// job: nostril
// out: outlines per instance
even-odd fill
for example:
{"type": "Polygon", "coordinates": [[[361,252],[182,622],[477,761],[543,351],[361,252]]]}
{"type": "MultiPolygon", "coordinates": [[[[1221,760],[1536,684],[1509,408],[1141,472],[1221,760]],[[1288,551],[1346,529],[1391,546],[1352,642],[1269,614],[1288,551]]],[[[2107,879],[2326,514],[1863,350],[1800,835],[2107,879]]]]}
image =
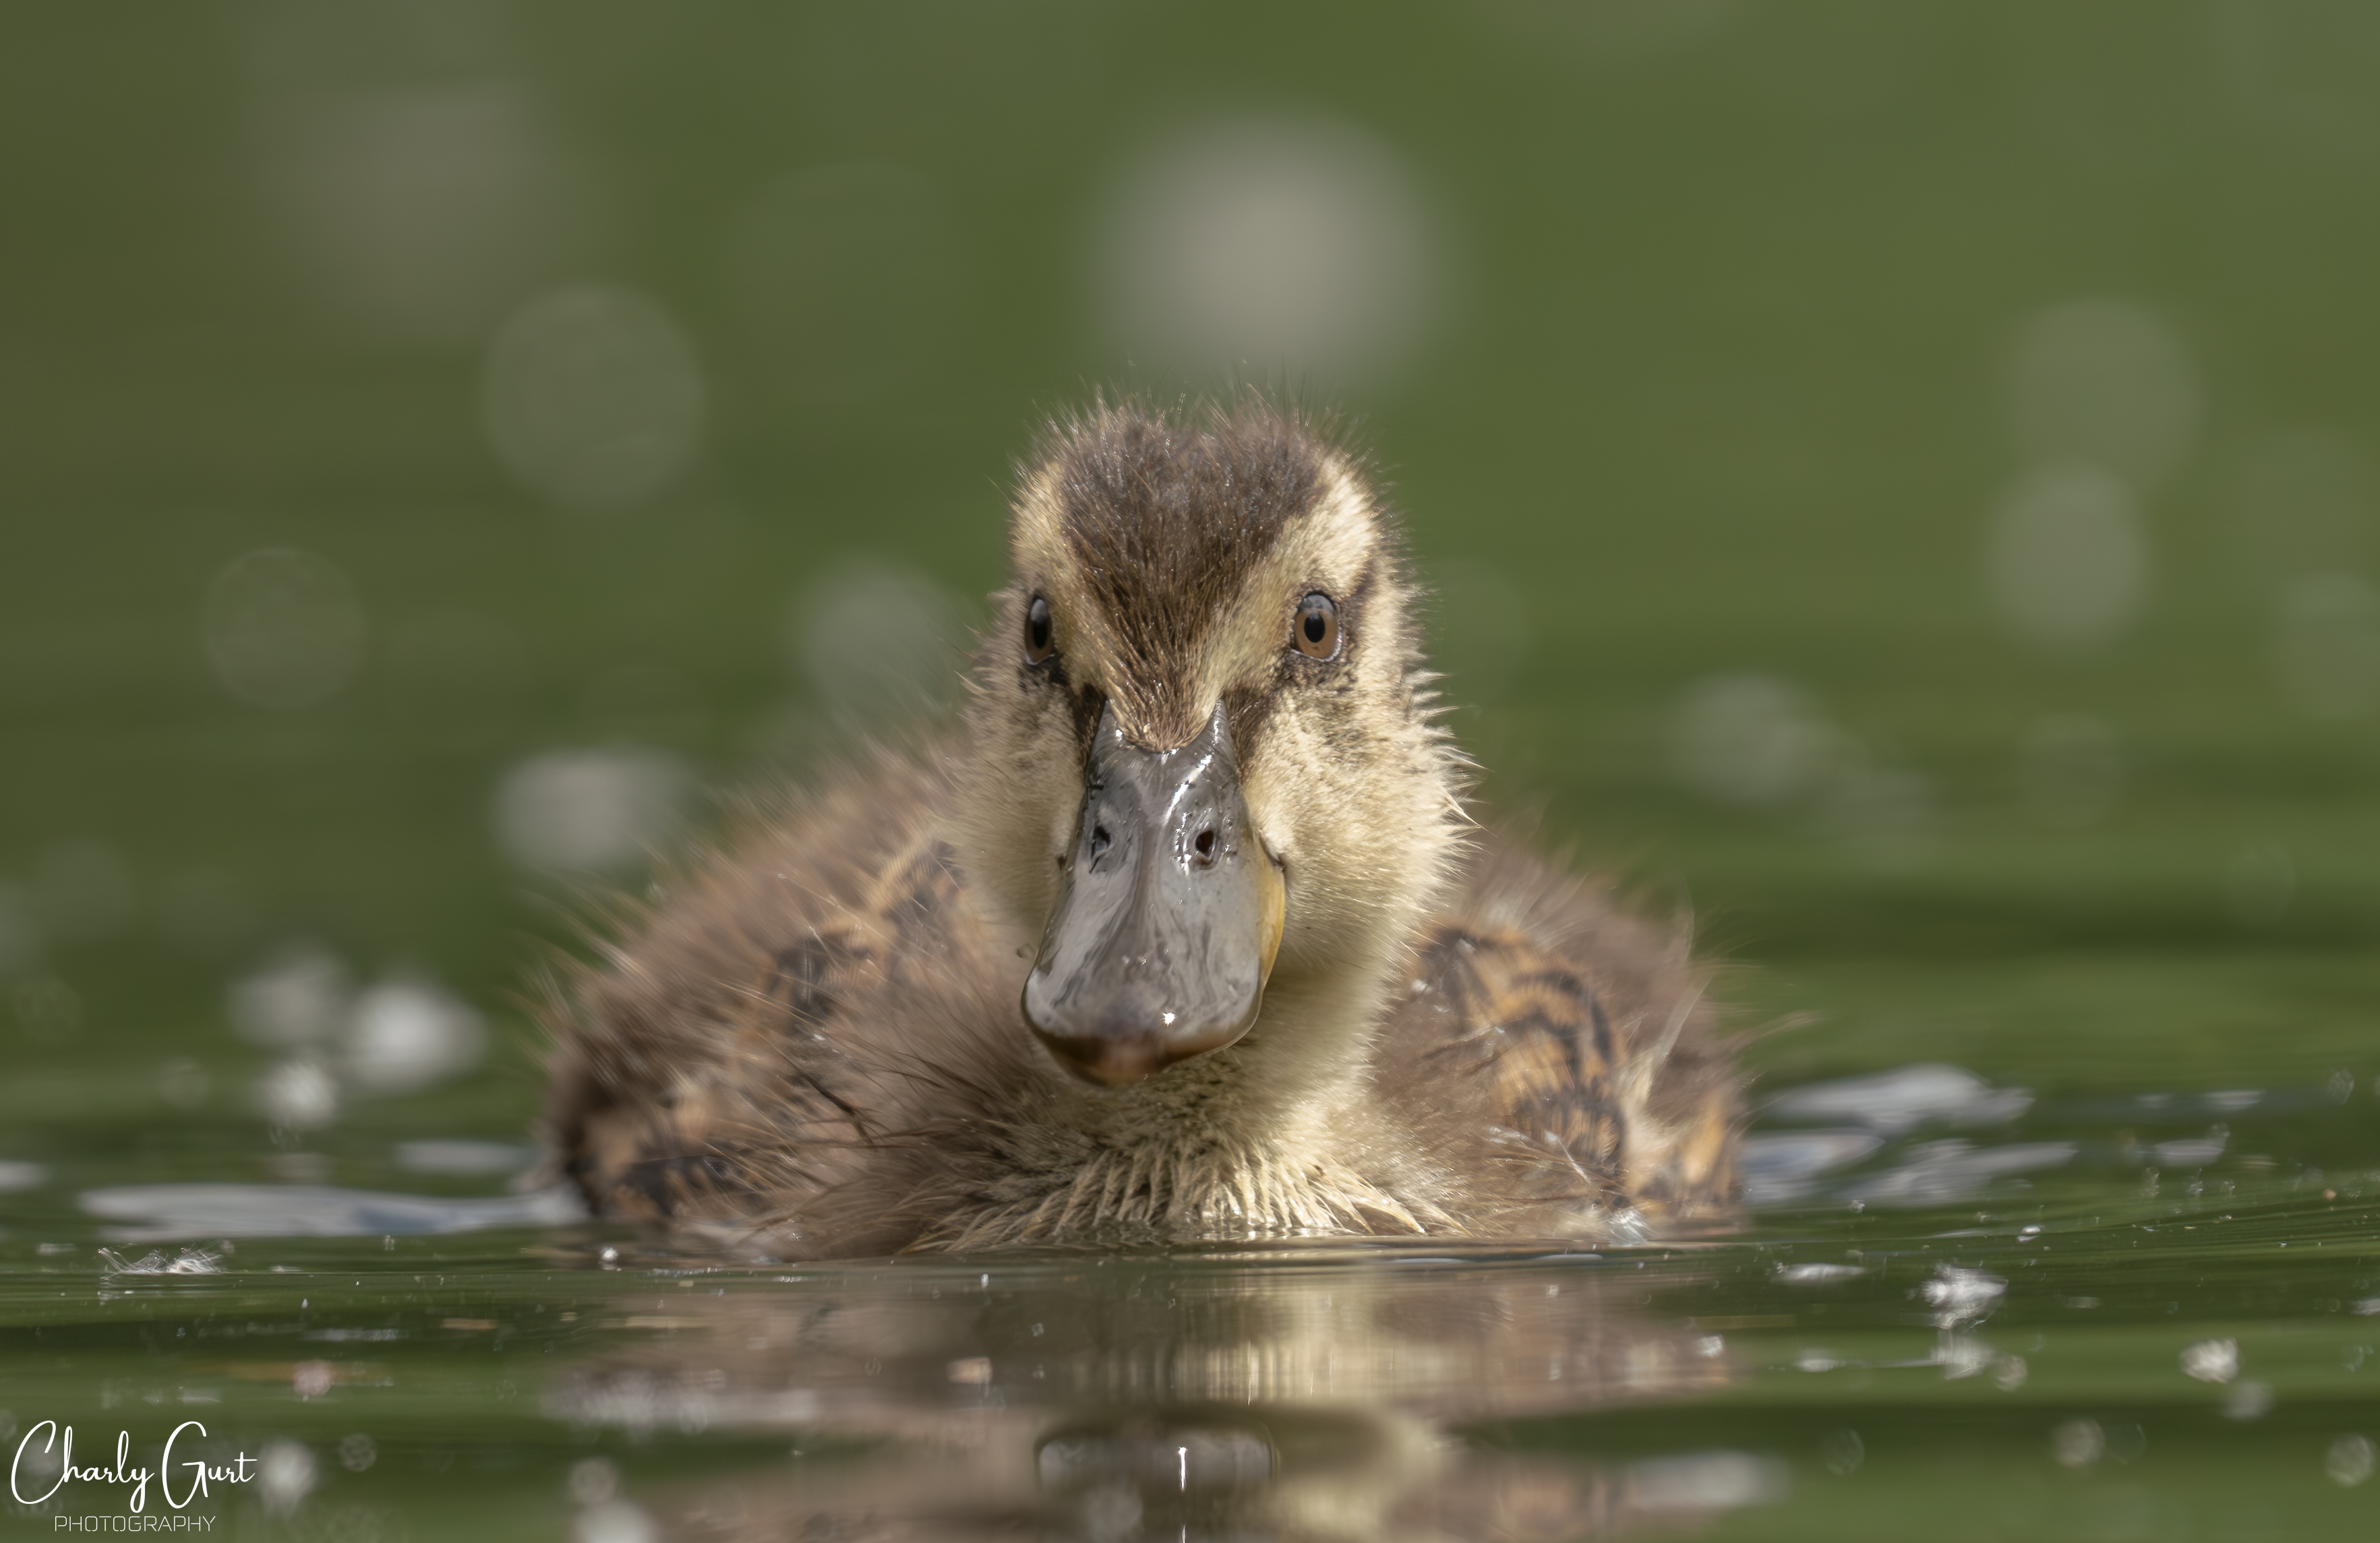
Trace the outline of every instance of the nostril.
{"type": "Polygon", "coordinates": [[[1194,847],[1200,857],[1211,859],[1216,843],[1215,832],[1210,828],[1198,832],[1194,842],[1194,847]]]}
{"type": "Polygon", "coordinates": [[[1095,826],[1091,839],[1091,853],[1095,860],[1105,853],[1112,845],[1112,838],[1104,826],[1095,826]]]}

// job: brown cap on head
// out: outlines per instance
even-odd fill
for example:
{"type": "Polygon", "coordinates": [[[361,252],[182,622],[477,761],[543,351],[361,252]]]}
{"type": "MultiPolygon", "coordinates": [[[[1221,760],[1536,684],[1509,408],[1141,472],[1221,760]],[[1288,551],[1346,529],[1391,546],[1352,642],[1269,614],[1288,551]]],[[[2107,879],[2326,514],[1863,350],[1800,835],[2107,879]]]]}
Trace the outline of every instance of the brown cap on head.
{"type": "Polygon", "coordinates": [[[1108,687],[1128,735],[1152,747],[1181,744],[1197,733],[1212,705],[1184,687],[1198,674],[1192,666],[1289,523],[1310,511],[1324,493],[1337,451],[1294,413],[1245,412],[1184,424],[1132,408],[1100,405],[1087,416],[1059,424],[1043,443],[1039,482],[1085,605],[1104,621],[1114,663],[1108,687]]]}

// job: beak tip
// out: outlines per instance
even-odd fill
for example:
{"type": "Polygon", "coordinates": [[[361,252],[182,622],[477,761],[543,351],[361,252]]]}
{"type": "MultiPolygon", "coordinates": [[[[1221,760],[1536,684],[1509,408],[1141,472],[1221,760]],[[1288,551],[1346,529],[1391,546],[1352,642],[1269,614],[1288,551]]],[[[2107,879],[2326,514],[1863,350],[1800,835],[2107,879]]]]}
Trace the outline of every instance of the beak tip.
{"type": "Polygon", "coordinates": [[[1180,1062],[1202,1056],[1237,1042],[1254,1019],[1253,1012],[1243,1021],[1189,1033],[1154,1031],[1104,1025],[1085,1033],[1067,1033],[1047,1026],[1028,1012],[1026,1025],[1061,1066],[1083,1081],[1112,1090],[1141,1082],[1180,1062]]]}
{"type": "Polygon", "coordinates": [[[1080,1080],[1105,1088],[1119,1088],[1145,1080],[1171,1061],[1157,1046],[1133,1038],[1099,1036],[1079,1039],[1049,1032],[1036,1024],[1033,1030],[1060,1066],[1080,1080]]]}

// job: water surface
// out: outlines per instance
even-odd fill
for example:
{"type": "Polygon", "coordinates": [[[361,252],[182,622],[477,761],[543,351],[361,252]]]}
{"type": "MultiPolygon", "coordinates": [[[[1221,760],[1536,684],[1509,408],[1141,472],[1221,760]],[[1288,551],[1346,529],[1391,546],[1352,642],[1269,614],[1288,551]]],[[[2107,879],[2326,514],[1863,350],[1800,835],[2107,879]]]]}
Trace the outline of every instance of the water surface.
{"type": "MultiPolygon", "coordinates": [[[[247,1453],[261,1465],[186,1509],[252,1537],[849,1537],[1258,1538],[1724,1537],[2206,1538],[2356,1536],[2373,1525],[2380,1424],[2380,1156],[2371,1149],[2373,1091],[2348,1071],[2299,1086],[2047,1093],[1924,1063],[1768,1093],[1749,1162],[1757,1206],[1739,1226],[1625,1246],[1293,1243],[1148,1255],[1031,1254],[793,1267],[730,1263],[582,1219],[559,1194],[427,1194],[386,1191],[321,1183],[111,1184],[103,1153],[70,1156],[7,1197],[0,1258],[0,1371],[22,1494],[47,1487],[42,1420],[76,1427],[79,1467],[123,1433],[144,1464],[181,1421],[203,1421],[208,1450],[247,1453]]],[[[17,1513],[18,1526],[128,1508],[130,1488],[82,1480],[17,1513]]],[[[361,1154],[329,1161],[324,1179],[370,1171],[361,1154]]]]}

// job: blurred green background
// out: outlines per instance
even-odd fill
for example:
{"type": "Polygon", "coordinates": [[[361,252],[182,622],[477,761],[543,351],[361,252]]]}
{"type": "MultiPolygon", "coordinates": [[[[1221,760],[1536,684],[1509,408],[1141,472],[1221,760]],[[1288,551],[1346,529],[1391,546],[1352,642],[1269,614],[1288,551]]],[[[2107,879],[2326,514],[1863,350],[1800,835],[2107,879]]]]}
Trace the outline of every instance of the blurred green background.
{"type": "Polygon", "coordinates": [[[7,1120],[153,1153],[203,1127],[258,1130],[253,1083],[285,1054],[266,1112],[301,1129],[345,1089],[418,1090],[469,1060],[468,1002],[493,1022],[492,1073],[378,1117],[407,1133],[518,1131],[535,1098],[528,1030],[509,997],[589,873],[633,883],[639,846],[707,817],[703,792],[796,772],[944,691],[966,622],[998,581],[1006,469],[1042,416],[1118,383],[1162,393],[1243,374],[1345,406],[1404,509],[1488,808],[1527,811],[1664,904],[1689,897],[1751,1017],[1811,1009],[1824,1021],[1755,1052],[1789,1076],[1924,1059],[2119,1086],[2322,1074],[2369,1037],[2380,905],[2380,593],[2371,585],[2380,255],[2380,11],[2345,0],[1957,5],[1680,0],[1466,0],[1354,6],[327,2],[15,7],[0,24],[0,941],[15,1015],[7,1120]],[[362,1076],[322,1003],[373,979],[406,986],[390,1075],[362,1076]]]}

